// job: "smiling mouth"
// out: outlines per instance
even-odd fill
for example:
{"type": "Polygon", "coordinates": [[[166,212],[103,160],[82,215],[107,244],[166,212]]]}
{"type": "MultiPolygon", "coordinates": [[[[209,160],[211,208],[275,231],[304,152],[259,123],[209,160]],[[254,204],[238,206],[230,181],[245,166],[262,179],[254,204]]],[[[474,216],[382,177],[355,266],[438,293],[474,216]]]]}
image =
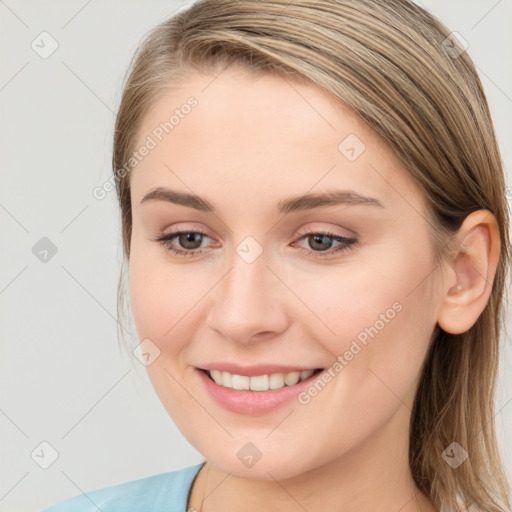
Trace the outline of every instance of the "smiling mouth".
{"type": "Polygon", "coordinates": [[[207,370],[201,369],[209,378],[218,385],[227,388],[237,390],[267,391],[275,389],[280,389],[287,386],[290,387],[300,382],[314,377],[320,372],[324,371],[324,369],[306,370],[287,373],[275,373],[249,377],[244,375],[232,374],[228,372],[217,370],[207,370]]]}

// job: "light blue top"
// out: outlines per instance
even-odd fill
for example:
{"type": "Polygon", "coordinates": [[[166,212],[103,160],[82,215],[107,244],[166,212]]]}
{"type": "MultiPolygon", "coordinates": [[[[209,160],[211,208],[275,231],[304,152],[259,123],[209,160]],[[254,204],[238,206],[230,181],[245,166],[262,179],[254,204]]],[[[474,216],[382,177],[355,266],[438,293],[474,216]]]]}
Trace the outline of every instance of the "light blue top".
{"type": "MultiPolygon", "coordinates": [[[[201,468],[206,462],[197,465],[186,467],[180,470],[158,474],[108,487],[95,490],[69,498],[41,511],[42,512],[187,512],[186,508],[193,481],[201,468]]],[[[440,512],[444,512],[444,507],[441,507],[440,512]]]]}
{"type": "Polygon", "coordinates": [[[205,462],[196,465],[186,467],[180,470],[158,474],[108,487],[102,488],[68,498],[40,512],[186,512],[187,502],[194,478],[205,462]]]}

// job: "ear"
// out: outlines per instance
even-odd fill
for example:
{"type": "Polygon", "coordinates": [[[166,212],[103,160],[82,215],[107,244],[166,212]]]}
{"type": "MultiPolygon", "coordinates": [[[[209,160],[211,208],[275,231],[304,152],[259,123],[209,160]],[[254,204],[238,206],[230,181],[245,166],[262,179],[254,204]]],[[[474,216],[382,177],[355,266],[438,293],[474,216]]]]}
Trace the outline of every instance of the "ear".
{"type": "Polygon", "coordinates": [[[486,306],[491,292],[500,254],[500,235],[498,226],[495,216],[488,210],[478,210],[467,216],[456,235],[450,260],[446,267],[444,275],[441,300],[437,322],[444,331],[454,334],[459,334],[467,331],[473,326],[486,306]]]}

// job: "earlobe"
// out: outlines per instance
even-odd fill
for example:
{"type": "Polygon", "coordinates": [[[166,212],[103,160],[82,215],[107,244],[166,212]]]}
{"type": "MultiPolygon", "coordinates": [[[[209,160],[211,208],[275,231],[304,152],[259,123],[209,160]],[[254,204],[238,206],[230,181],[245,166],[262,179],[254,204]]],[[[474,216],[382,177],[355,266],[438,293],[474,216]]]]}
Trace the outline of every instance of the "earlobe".
{"type": "Polygon", "coordinates": [[[467,216],[454,239],[456,244],[447,267],[441,291],[441,299],[437,322],[444,331],[454,334],[460,334],[470,329],[484,310],[490,295],[499,259],[500,247],[500,237],[497,222],[493,214],[487,210],[478,210],[467,216]]]}

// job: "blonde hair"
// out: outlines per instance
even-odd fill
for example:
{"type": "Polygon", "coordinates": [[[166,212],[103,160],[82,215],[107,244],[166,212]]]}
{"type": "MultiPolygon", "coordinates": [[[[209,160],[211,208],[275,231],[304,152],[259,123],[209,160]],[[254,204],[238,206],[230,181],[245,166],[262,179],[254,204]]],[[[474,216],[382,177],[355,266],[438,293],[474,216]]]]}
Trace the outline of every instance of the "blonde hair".
{"type": "MultiPolygon", "coordinates": [[[[449,30],[433,15],[406,0],[200,0],[150,31],[131,63],[115,125],[113,167],[122,218],[123,251],[126,259],[130,257],[131,222],[130,173],[121,173],[134,150],[142,118],[160,93],[186,77],[188,72],[218,70],[235,63],[255,72],[275,73],[314,84],[346,104],[383,138],[426,197],[436,265],[448,256],[448,243],[469,213],[484,208],[496,216],[501,240],[501,253],[489,301],[479,318],[468,331],[455,336],[436,326],[424,365],[411,417],[409,463],[414,482],[438,507],[448,511],[462,506],[488,512],[501,512],[510,508],[509,487],[500,460],[494,425],[495,387],[498,368],[504,294],[510,264],[509,219],[501,159],[486,98],[473,63],[467,53],[457,49],[449,30]],[[455,440],[470,455],[457,469],[444,462],[442,454],[455,440]]],[[[120,278],[118,307],[124,297],[120,278]]]]}

